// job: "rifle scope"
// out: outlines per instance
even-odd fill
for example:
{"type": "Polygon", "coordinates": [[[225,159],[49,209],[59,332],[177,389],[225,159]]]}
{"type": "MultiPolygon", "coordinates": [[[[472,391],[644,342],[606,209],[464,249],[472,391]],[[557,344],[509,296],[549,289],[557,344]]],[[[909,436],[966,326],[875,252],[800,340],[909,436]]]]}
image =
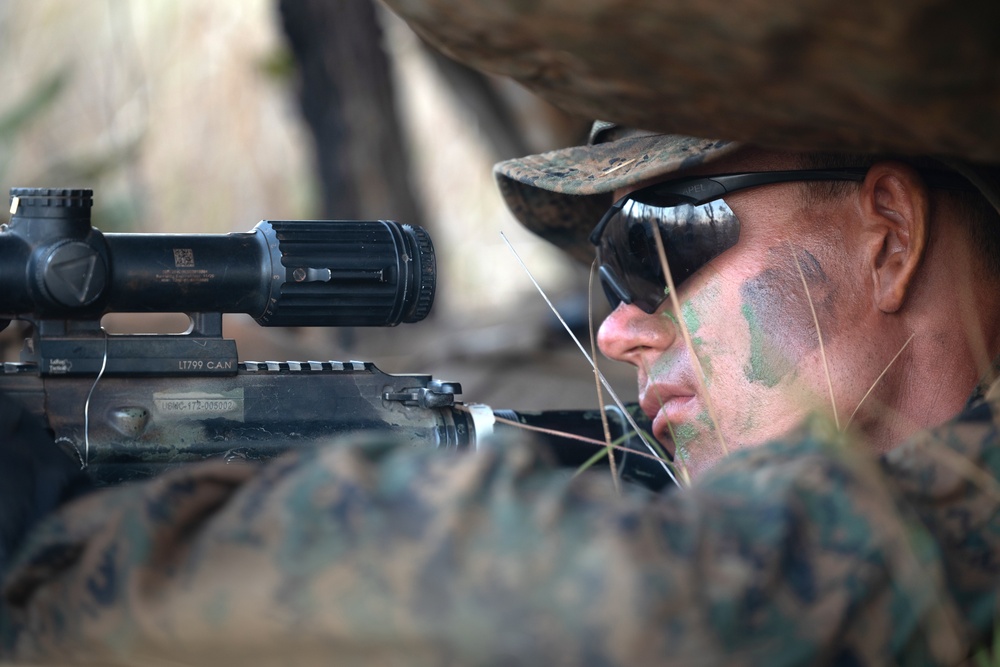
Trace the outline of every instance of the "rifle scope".
{"type": "Polygon", "coordinates": [[[389,221],[262,221],[249,232],[224,234],[176,234],[102,233],[91,226],[92,189],[11,188],[11,219],[0,231],[0,319],[84,319],[117,312],[248,313],[262,326],[390,326],[423,320],[431,309],[435,291],[436,263],[431,238],[422,228],[389,221]]]}

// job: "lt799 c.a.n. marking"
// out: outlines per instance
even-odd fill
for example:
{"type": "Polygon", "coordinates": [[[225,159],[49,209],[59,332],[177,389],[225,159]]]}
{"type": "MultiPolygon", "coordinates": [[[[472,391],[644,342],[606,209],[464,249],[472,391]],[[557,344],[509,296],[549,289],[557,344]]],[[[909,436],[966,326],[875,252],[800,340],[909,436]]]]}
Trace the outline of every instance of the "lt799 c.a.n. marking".
{"type": "Polygon", "coordinates": [[[233,361],[229,360],[219,361],[187,360],[178,360],[178,369],[183,371],[188,370],[200,370],[204,369],[213,370],[231,370],[233,367],[233,361]]]}

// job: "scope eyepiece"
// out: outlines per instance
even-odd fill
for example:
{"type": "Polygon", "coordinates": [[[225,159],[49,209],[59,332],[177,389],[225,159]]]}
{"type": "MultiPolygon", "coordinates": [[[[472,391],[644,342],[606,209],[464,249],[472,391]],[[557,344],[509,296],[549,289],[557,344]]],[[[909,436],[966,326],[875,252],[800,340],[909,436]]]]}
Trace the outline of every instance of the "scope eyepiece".
{"type": "Polygon", "coordinates": [[[391,221],[262,221],[250,232],[226,234],[103,234],[91,226],[92,191],[33,188],[11,189],[11,218],[0,234],[0,319],[94,319],[108,312],[248,313],[264,326],[389,326],[425,319],[432,307],[436,284],[436,261],[432,241],[424,229],[391,221]]]}
{"type": "Polygon", "coordinates": [[[264,311],[256,320],[264,326],[381,326],[420,321],[426,317],[433,303],[436,273],[436,261],[429,235],[421,228],[389,221],[262,221],[254,229],[266,239],[272,253],[271,266],[279,269],[273,274],[264,311]]]}

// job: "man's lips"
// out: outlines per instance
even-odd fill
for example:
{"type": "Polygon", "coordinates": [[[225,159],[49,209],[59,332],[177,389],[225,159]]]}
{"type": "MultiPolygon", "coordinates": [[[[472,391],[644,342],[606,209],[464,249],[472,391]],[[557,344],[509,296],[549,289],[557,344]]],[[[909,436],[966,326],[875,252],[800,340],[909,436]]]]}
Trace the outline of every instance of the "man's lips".
{"type": "Polygon", "coordinates": [[[667,385],[653,385],[645,389],[640,396],[640,406],[644,413],[651,419],[655,419],[659,414],[664,413],[671,417],[672,422],[675,414],[680,417],[687,412],[691,402],[696,396],[696,392],[681,386],[667,385]]]}
{"type": "Polygon", "coordinates": [[[640,405],[644,413],[652,420],[653,432],[654,437],[662,443],[673,448],[670,426],[693,421],[696,415],[697,405],[697,396],[691,391],[681,387],[669,386],[653,386],[644,391],[640,399],[640,405]]]}

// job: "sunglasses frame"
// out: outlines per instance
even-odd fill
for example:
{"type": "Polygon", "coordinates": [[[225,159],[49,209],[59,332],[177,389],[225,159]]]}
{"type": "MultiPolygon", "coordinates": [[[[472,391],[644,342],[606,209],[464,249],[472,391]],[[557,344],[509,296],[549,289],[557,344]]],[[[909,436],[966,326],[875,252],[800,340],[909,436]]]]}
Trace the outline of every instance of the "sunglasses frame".
{"type": "MultiPolygon", "coordinates": [[[[682,205],[700,206],[722,198],[726,195],[742,190],[765,185],[794,182],[848,181],[861,182],[866,178],[869,168],[832,168],[826,169],[783,170],[758,172],[747,172],[679,178],[654,184],[628,194],[616,201],[602,217],[588,239],[600,251],[601,240],[608,225],[629,201],[633,201],[649,206],[670,207],[682,205]]],[[[954,172],[918,169],[928,186],[933,188],[966,191],[976,191],[975,187],[965,178],[954,172]]],[[[613,270],[603,264],[599,264],[598,272],[605,286],[612,289],[621,302],[631,305],[636,299],[622,285],[613,270]]],[[[650,312],[647,307],[639,306],[651,315],[667,298],[666,293],[650,312]]]]}

